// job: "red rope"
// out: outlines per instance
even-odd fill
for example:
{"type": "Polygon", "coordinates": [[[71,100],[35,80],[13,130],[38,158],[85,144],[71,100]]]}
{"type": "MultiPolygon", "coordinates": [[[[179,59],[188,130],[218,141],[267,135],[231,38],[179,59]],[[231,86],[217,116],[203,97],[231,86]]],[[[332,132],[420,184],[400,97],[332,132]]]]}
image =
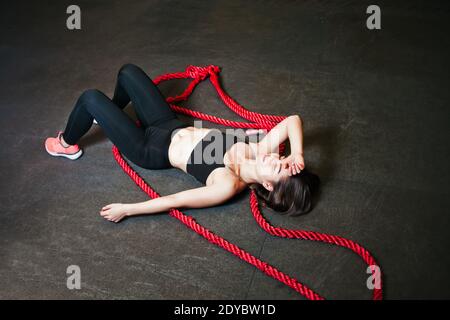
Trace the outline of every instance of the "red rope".
{"type": "MultiPolygon", "coordinates": [[[[218,66],[211,65],[204,67],[200,67],[189,65],[185,72],[171,73],[157,77],[152,81],[157,85],[163,81],[184,78],[194,78],[186,89],[181,95],[174,97],[168,97],[166,100],[174,111],[212,122],[227,126],[238,128],[272,129],[278,123],[283,120],[284,116],[267,115],[249,111],[240,105],[225,93],[221,88],[217,73],[221,71],[218,66]],[[208,75],[219,96],[230,109],[243,118],[252,122],[239,122],[231,121],[184,108],[171,103],[187,100],[192,93],[196,85],[208,77],[208,75]]],[[[210,242],[219,246],[251,264],[269,276],[289,286],[310,300],[320,300],[325,299],[294,278],[278,270],[271,265],[259,259],[223,238],[215,234],[198,223],[191,217],[176,209],[170,209],[169,214],[206,239],[210,242]]],[[[373,289],[373,300],[382,300],[381,274],[376,274],[380,269],[371,254],[364,248],[355,242],[345,238],[333,235],[303,230],[292,230],[271,226],[262,215],[259,209],[257,197],[254,191],[251,191],[250,206],[254,217],[257,222],[265,231],[274,236],[323,242],[349,249],[361,257],[367,265],[379,268],[372,268],[372,275],[379,278],[379,285],[373,289]]],[[[123,158],[115,145],[112,149],[115,159],[127,175],[151,198],[160,197],[128,164],[123,158]]],[[[283,154],[284,144],[280,144],[281,152],[283,154]]],[[[136,123],[140,126],[139,119],[136,123]]]]}

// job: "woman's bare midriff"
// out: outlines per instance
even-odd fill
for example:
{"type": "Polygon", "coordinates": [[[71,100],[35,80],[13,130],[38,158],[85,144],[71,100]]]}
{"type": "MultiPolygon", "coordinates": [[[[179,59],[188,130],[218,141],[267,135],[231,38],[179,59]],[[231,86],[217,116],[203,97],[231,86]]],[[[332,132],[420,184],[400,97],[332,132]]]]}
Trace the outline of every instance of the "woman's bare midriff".
{"type": "MultiPolygon", "coordinates": [[[[169,160],[172,166],[186,172],[187,162],[191,154],[195,147],[212,129],[208,128],[198,128],[191,126],[175,130],[172,136],[168,152],[169,156],[169,160]]],[[[237,142],[224,154],[224,164],[227,166],[236,161],[234,154],[254,156],[254,146],[250,146],[242,142],[237,142]]]]}
{"type": "Polygon", "coordinates": [[[171,141],[168,152],[169,156],[169,160],[172,166],[180,169],[186,172],[186,168],[189,157],[194,148],[203,138],[211,129],[205,128],[196,128],[192,126],[187,127],[175,130],[172,136],[171,141]]]}

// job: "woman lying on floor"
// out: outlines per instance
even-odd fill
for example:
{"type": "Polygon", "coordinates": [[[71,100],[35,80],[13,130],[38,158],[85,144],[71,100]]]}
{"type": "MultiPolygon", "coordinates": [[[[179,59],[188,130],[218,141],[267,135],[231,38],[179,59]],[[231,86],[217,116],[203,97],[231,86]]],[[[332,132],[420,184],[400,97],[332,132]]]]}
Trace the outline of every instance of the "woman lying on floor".
{"type": "Polygon", "coordinates": [[[190,126],[178,119],[153,81],[138,67],[132,64],[127,64],[120,69],[114,94],[112,100],[100,91],[91,89],[84,92],[79,98],[69,117],[65,130],[59,131],[56,138],[46,138],[45,147],[48,153],[54,156],[61,156],[74,160],[80,157],[83,151],[76,143],[87,133],[95,119],[115,146],[131,161],[142,168],[155,169],[177,168],[193,176],[205,186],[180,192],[139,203],[112,203],[102,208],[99,214],[109,221],[118,222],[128,216],[165,212],[173,208],[200,208],[220,205],[242,191],[248,186],[252,188],[268,207],[283,214],[296,215],[307,213],[312,209],[312,197],[319,184],[319,177],[305,169],[303,153],[303,132],[301,119],[297,114],[287,117],[277,125],[259,142],[250,142],[248,135],[241,139],[239,134],[224,133],[217,129],[201,128],[190,126]],[[142,127],[137,127],[135,123],[123,110],[131,100],[142,127]],[[288,138],[290,142],[291,154],[285,158],[278,156],[278,146],[288,138]]]}

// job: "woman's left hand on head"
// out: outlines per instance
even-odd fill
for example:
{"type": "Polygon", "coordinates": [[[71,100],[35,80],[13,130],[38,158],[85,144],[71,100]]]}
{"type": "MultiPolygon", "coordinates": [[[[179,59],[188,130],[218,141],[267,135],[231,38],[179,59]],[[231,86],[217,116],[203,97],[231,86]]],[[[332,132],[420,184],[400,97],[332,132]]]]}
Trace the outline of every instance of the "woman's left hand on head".
{"type": "Polygon", "coordinates": [[[305,167],[304,158],[302,153],[295,153],[297,154],[292,154],[290,155],[286,158],[282,160],[283,162],[289,166],[289,174],[290,176],[295,175],[301,172],[305,167]]]}
{"type": "Polygon", "coordinates": [[[127,216],[127,209],[125,204],[121,203],[113,203],[105,206],[100,210],[100,215],[109,221],[117,223],[127,216]]]}

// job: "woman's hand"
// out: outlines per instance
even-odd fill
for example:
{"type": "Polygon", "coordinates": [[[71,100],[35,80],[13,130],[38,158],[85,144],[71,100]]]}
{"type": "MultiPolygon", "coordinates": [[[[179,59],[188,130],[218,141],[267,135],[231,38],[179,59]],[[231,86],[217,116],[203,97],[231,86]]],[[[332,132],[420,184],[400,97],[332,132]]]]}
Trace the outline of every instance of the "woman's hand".
{"type": "Polygon", "coordinates": [[[116,223],[122,220],[128,214],[126,205],[121,203],[114,203],[107,205],[101,209],[100,214],[102,216],[106,219],[108,220],[116,223]]]}
{"type": "Polygon", "coordinates": [[[289,176],[295,175],[301,172],[305,167],[303,153],[296,153],[290,155],[286,158],[282,160],[281,160],[284,166],[285,165],[289,166],[289,176]]]}

